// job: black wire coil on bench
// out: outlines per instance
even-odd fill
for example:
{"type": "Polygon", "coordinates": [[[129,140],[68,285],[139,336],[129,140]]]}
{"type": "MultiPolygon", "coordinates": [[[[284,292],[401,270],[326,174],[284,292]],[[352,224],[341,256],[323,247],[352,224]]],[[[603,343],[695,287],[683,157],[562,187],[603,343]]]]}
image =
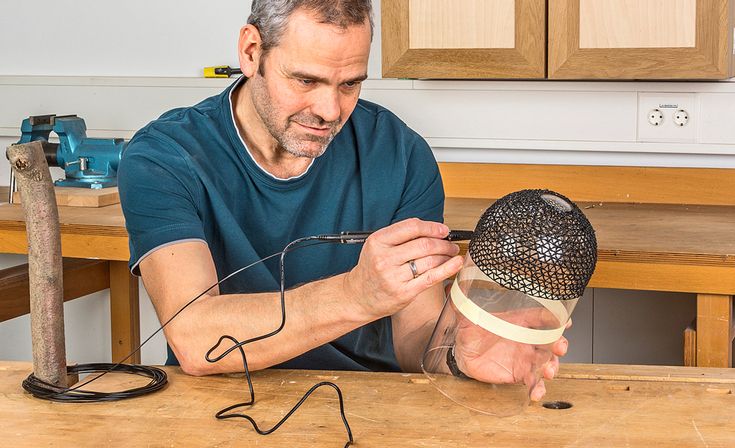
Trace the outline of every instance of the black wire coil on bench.
{"type": "Polygon", "coordinates": [[[22,382],[22,387],[35,397],[52,401],[76,403],[115,401],[142,396],[159,390],[165,387],[167,383],[167,375],[162,369],[155,367],[138,365],[103,363],[90,363],[67,366],[67,375],[99,373],[125,373],[150,378],[150,382],[144,386],[129,389],[122,391],[109,392],[91,391],[74,388],[60,388],[39,379],[32,373],[22,382]]]}

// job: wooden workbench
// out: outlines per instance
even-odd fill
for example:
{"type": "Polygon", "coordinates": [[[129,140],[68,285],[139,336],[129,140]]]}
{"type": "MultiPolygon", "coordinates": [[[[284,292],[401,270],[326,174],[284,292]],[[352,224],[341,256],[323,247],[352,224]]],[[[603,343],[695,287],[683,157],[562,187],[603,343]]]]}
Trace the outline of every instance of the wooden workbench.
{"type": "MultiPolygon", "coordinates": [[[[76,207],[59,207],[59,214],[63,257],[107,260],[109,267],[112,360],[121,360],[140,345],[139,324],[139,298],[138,279],[131,275],[127,266],[129,257],[128,237],[120,204],[96,208],[76,207]]],[[[0,188],[0,253],[27,254],[27,240],[22,205],[5,203],[7,189],[0,188]]],[[[141,362],[139,353],[132,358],[132,362],[141,362]]]]}
{"type": "MultiPolygon", "coordinates": [[[[316,381],[334,380],[343,390],[347,415],[358,447],[584,447],[642,447],[735,447],[735,372],[730,369],[708,369],[675,367],[580,365],[563,365],[558,379],[549,383],[546,400],[563,400],[573,404],[570,410],[551,410],[534,403],[521,415],[501,419],[467,410],[441,395],[421,374],[268,370],[254,374],[256,405],[248,412],[264,427],[271,427],[316,381]]],[[[342,448],[347,438],[339,416],[334,389],[320,389],[281,429],[269,436],[258,436],[244,420],[218,421],[213,416],[219,409],[246,399],[246,384],[241,376],[190,377],[173,368],[166,368],[170,382],[166,389],[146,397],[106,404],[57,404],[35,399],[21,390],[21,380],[32,370],[29,363],[0,362],[0,432],[3,446],[36,448],[40,446],[107,447],[197,447],[206,446],[319,447],[342,448]]],[[[131,383],[126,376],[105,377],[106,387],[129,387],[131,383]]]]}

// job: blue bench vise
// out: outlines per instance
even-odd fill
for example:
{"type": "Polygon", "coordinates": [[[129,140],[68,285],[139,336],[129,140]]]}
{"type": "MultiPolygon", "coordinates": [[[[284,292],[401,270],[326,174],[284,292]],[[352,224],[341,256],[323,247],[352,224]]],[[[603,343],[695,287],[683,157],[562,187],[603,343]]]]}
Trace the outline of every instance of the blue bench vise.
{"type": "Polygon", "coordinates": [[[42,142],[47,162],[51,166],[63,168],[65,172],[65,179],[60,179],[54,183],[58,186],[98,189],[117,186],[117,171],[126,143],[122,138],[91,138],[86,136],[86,125],[83,119],[73,115],[60,116],[54,115],[30,116],[23,121],[21,127],[22,135],[19,144],[37,141],[42,142]],[[59,143],[49,143],[49,136],[52,131],[59,137],[59,143]]]}

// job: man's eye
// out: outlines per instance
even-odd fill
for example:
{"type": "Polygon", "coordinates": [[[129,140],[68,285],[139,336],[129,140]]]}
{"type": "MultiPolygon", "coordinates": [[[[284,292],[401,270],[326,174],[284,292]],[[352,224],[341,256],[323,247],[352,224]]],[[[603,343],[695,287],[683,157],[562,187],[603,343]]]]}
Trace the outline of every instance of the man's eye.
{"type": "Polygon", "coordinates": [[[311,85],[315,82],[313,80],[307,79],[299,79],[300,83],[304,85],[311,85]]]}
{"type": "Polygon", "coordinates": [[[352,81],[348,82],[345,82],[344,85],[349,88],[353,88],[359,85],[361,83],[358,81],[352,81]]]}

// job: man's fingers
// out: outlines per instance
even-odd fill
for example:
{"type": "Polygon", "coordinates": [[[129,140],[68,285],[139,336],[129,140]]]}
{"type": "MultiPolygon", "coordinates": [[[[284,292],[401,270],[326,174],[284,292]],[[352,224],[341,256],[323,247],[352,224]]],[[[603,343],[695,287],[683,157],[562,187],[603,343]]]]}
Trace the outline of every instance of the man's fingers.
{"type": "Polygon", "coordinates": [[[431,256],[445,256],[447,259],[459,253],[459,245],[445,240],[434,238],[419,238],[400,245],[400,250],[394,255],[401,258],[396,260],[397,264],[407,263],[408,261],[413,260],[417,263],[417,267],[423,267],[420,272],[424,272],[442,263],[432,264],[431,256]]]}
{"type": "Polygon", "coordinates": [[[454,256],[444,263],[426,271],[408,283],[409,288],[413,289],[419,293],[428,287],[444,280],[456,274],[462,268],[463,262],[463,256],[454,256]]]}
{"type": "Polygon", "coordinates": [[[546,392],[545,384],[543,379],[540,379],[531,392],[530,397],[532,401],[539,401],[542,399],[546,392]]]}
{"type": "Polygon", "coordinates": [[[551,360],[544,365],[542,373],[544,378],[550,380],[554,378],[558,371],[559,367],[559,361],[557,356],[553,356],[551,360]]]}
{"type": "MultiPolygon", "coordinates": [[[[451,259],[451,256],[443,255],[435,255],[416,259],[414,261],[418,276],[445,263],[451,259]]],[[[413,275],[410,269],[407,270],[409,274],[413,275]]],[[[411,279],[410,275],[408,278],[411,279]]]]}
{"type": "Polygon", "coordinates": [[[399,245],[418,238],[425,237],[442,239],[448,235],[449,231],[448,227],[441,223],[425,221],[415,218],[411,218],[406,220],[398,222],[377,231],[370,237],[378,241],[383,244],[393,246],[399,245]]]}
{"type": "Polygon", "coordinates": [[[568,346],[569,344],[566,338],[562,336],[554,343],[552,347],[552,351],[555,355],[560,357],[565,356],[568,350],[568,346]]]}

